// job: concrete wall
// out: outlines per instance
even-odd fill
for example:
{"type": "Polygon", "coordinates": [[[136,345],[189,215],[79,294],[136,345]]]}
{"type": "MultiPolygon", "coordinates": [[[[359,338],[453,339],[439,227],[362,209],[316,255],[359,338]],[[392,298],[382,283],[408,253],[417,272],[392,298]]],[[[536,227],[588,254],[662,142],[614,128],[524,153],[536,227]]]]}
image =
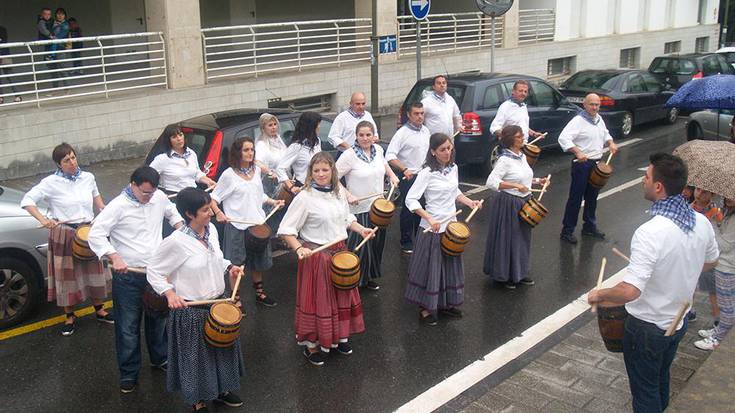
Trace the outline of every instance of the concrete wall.
{"type": "Polygon", "coordinates": [[[699,6],[699,1],[691,0],[671,0],[673,8],[673,21],[671,22],[673,27],[685,27],[698,24],[699,6]]]}

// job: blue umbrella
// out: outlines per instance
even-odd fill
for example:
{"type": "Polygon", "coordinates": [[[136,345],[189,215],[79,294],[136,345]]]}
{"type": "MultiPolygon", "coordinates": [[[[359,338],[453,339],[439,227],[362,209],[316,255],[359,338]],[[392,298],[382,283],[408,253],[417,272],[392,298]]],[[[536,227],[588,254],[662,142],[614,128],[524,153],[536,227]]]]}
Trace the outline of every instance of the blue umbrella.
{"type": "Polygon", "coordinates": [[[719,74],[698,79],[695,79],[688,82],[681,87],[677,91],[666,103],[666,107],[675,107],[681,109],[735,109],[735,75],[725,75],[719,74]]]}

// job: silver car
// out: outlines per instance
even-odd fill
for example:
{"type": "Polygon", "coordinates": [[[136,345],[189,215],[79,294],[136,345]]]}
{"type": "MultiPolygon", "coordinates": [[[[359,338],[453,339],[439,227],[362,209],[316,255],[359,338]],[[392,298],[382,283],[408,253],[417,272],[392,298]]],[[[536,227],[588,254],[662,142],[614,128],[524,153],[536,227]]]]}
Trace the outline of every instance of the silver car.
{"type": "MultiPolygon", "coordinates": [[[[38,221],[18,205],[24,193],[0,185],[0,330],[25,320],[37,307],[45,297],[47,264],[46,258],[48,237],[48,230],[44,228],[38,228],[38,221]]],[[[43,214],[46,210],[39,205],[43,214]]]]}
{"type": "Polygon", "coordinates": [[[708,109],[706,110],[698,111],[690,114],[689,120],[686,125],[686,134],[688,140],[700,139],[713,140],[729,140],[731,131],[733,117],[735,114],[735,110],[727,109],[716,110],[714,109],[708,109]]]}

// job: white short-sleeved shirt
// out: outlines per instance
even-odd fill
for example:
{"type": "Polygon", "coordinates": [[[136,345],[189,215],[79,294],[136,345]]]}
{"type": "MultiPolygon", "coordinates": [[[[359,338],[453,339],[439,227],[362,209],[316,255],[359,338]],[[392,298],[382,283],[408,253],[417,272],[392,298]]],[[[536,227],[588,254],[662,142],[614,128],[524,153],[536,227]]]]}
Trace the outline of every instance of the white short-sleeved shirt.
{"type": "MultiPolygon", "coordinates": [[[[453,215],[456,211],[456,199],[461,193],[458,184],[458,169],[456,164],[451,166],[448,173],[444,174],[440,171],[432,171],[427,167],[421,170],[418,174],[406,197],[405,202],[406,206],[411,212],[421,208],[420,200],[423,195],[425,202],[424,210],[435,220],[442,221],[453,215]]],[[[441,225],[440,232],[444,232],[449,223],[457,220],[453,218],[441,225]]],[[[420,224],[423,229],[430,228],[429,222],[422,218],[420,224]]]]}
{"type": "Polygon", "coordinates": [[[256,159],[266,165],[270,169],[275,171],[287,148],[280,136],[272,137],[268,137],[262,134],[255,144],[255,151],[256,159]]]}
{"type": "Polygon", "coordinates": [[[490,131],[492,135],[506,126],[513,125],[521,127],[525,142],[528,142],[529,130],[529,116],[527,107],[525,103],[519,104],[509,99],[502,103],[498,109],[495,117],[490,126],[490,131]]]}
{"type": "Polygon", "coordinates": [[[160,179],[159,186],[168,191],[177,192],[188,187],[196,187],[196,182],[206,175],[199,168],[198,159],[196,153],[187,147],[185,159],[171,154],[173,151],[157,155],[150,164],[160,175],[160,179]]]}
{"type": "Polygon", "coordinates": [[[332,192],[326,193],[312,188],[306,188],[298,193],[290,205],[278,229],[278,235],[291,235],[299,237],[306,241],[321,245],[340,239],[347,239],[347,228],[357,219],[350,211],[345,192],[343,188],[338,199],[332,192]]]}
{"type": "Polygon", "coordinates": [[[50,214],[56,220],[75,223],[89,222],[94,218],[93,205],[93,200],[99,193],[95,178],[92,173],[81,171],[80,175],[74,181],[55,174],[46,177],[23,196],[20,207],[34,206],[43,201],[48,203],[50,214]]]}
{"type": "Polygon", "coordinates": [[[317,153],[321,152],[321,140],[317,138],[317,142],[312,149],[298,143],[292,143],[284,152],[276,171],[279,182],[283,182],[289,179],[288,174],[289,169],[293,169],[293,178],[299,180],[302,184],[305,183],[309,164],[313,156],[317,153]]]}
{"type": "MultiPolygon", "coordinates": [[[[269,198],[264,192],[261,177],[260,168],[255,167],[253,177],[249,180],[245,179],[231,168],[229,168],[223,172],[211,196],[218,203],[223,203],[223,208],[225,213],[228,217],[240,220],[252,222],[262,222],[265,218],[265,214],[262,206],[269,198]]],[[[240,230],[244,230],[253,225],[232,222],[231,224],[240,230]]]]}
{"type": "MultiPolygon", "coordinates": [[[[384,190],[385,167],[387,163],[384,157],[382,148],[376,144],[372,144],[375,149],[375,156],[369,163],[359,158],[355,152],[353,147],[344,152],[336,162],[336,167],[340,178],[345,177],[348,191],[354,196],[358,198],[381,192],[384,190]]],[[[350,205],[350,213],[357,214],[368,212],[373,202],[377,197],[360,201],[356,206],[350,205]]]]}
{"type": "Polygon", "coordinates": [[[359,122],[366,121],[372,123],[375,130],[375,136],[377,136],[377,126],[372,116],[368,111],[364,111],[362,116],[356,117],[348,110],[346,110],[337,115],[329,131],[328,139],[333,146],[341,150],[342,149],[337,147],[344,142],[349,146],[353,145],[356,139],[356,127],[359,122]]]}
{"type": "Polygon", "coordinates": [[[597,160],[601,158],[603,153],[603,147],[607,141],[612,141],[612,138],[608,131],[602,118],[598,113],[596,124],[592,124],[580,115],[576,115],[565,127],[558,138],[558,142],[562,150],[566,152],[576,145],[590,160],[597,160]]]}
{"type": "MultiPolygon", "coordinates": [[[[671,220],[662,216],[655,216],[637,229],[632,237],[630,263],[622,280],[632,285],[641,291],[639,298],[626,304],[626,309],[629,314],[639,319],[656,325],[663,330],[668,329],[683,303],[687,301],[691,302],[703,265],[717,260],[719,253],[712,226],[703,214],[694,214],[696,221],[693,231],[686,234],[671,220]]],[[[683,321],[677,326],[677,330],[683,326],[683,321]]]]}
{"type": "MultiPolygon", "coordinates": [[[[499,186],[501,182],[514,183],[523,185],[530,189],[533,181],[533,171],[526,159],[525,154],[521,153],[519,157],[503,156],[499,157],[492,171],[487,178],[486,185],[495,191],[500,191],[499,186]]],[[[502,191],[518,197],[526,197],[531,193],[523,193],[514,188],[502,189],[502,191]]]]}
{"type": "Polygon", "coordinates": [[[431,134],[436,133],[443,133],[450,137],[454,134],[456,126],[461,124],[461,115],[458,107],[452,96],[445,92],[443,97],[437,96],[435,92],[430,92],[427,96],[423,98],[421,102],[424,108],[425,114],[424,124],[429,130],[431,134]]]}
{"type": "Polygon", "coordinates": [[[430,133],[428,128],[422,125],[419,130],[406,124],[399,128],[392,138],[387,149],[385,157],[388,162],[397,159],[410,171],[414,173],[418,172],[423,166],[430,146],[430,133]]]}

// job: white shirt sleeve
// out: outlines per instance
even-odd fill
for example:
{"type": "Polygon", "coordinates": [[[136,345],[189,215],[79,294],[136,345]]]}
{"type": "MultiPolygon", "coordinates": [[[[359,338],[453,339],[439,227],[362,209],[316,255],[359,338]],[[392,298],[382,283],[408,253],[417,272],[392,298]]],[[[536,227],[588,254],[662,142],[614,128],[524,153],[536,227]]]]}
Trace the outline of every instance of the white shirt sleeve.
{"type": "Polygon", "coordinates": [[[398,159],[398,154],[402,147],[404,139],[402,134],[395,134],[389,143],[385,156],[386,162],[393,160],[398,159]]]}
{"type": "Polygon", "coordinates": [[[412,212],[422,207],[419,200],[423,195],[428,185],[430,176],[430,168],[423,168],[418,174],[405,199],[405,206],[412,212]]]}
{"type": "Polygon", "coordinates": [[[574,143],[574,138],[578,135],[580,131],[578,121],[578,116],[575,116],[564,128],[560,134],[558,139],[558,143],[561,147],[562,151],[567,152],[576,145],[574,143]]]}
{"type": "Polygon", "coordinates": [[[164,196],[166,204],[164,212],[164,218],[168,220],[169,224],[173,227],[177,224],[184,221],[184,220],[177,210],[176,205],[169,200],[168,197],[164,195],[161,191],[156,192],[164,196]]]}
{"type": "Polygon", "coordinates": [[[657,261],[658,245],[661,243],[656,239],[655,234],[649,234],[645,227],[639,227],[634,234],[631,243],[631,248],[630,263],[626,269],[626,273],[623,278],[623,281],[632,285],[642,292],[645,290],[646,284],[652,275],[657,261]]]}
{"type": "Polygon", "coordinates": [[[168,280],[166,277],[176,271],[186,260],[181,258],[186,251],[178,246],[174,237],[169,236],[164,239],[154,253],[150,261],[152,263],[147,267],[146,276],[147,281],[156,292],[161,295],[166,291],[175,288],[168,280]]]}
{"type": "Polygon", "coordinates": [[[307,201],[307,194],[304,192],[300,192],[294,199],[288,208],[286,213],[283,218],[277,232],[278,235],[288,235],[297,236],[306,221],[308,216],[307,201]]]}
{"type": "Polygon", "coordinates": [[[507,106],[505,102],[499,106],[497,113],[491,124],[489,129],[491,134],[493,134],[502,128],[506,120],[507,115],[506,114],[507,110],[507,106]]]}
{"type": "Polygon", "coordinates": [[[196,170],[195,177],[195,182],[197,182],[202,178],[206,176],[206,174],[199,168],[199,164],[197,155],[192,150],[192,155],[190,155],[192,159],[191,163],[193,168],[196,170]]]}
{"type": "Polygon", "coordinates": [[[37,206],[37,203],[42,201],[47,198],[46,185],[47,181],[43,180],[36,185],[27,192],[25,194],[21,200],[20,205],[21,207],[32,206],[37,206]]]}
{"type": "Polygon", "coordinates": [[[153,159],[149,165],[150,167],[154,169],[160,174],[163,168],[164,162],[164,158],[162,158],[168,156],[164,153],[158,155],[153,159]]]}
{"type": "Polygon", "coordinates": [[[93,252],[100,258],[107,255],[117,252],[108,239],[117,222],[119,222],[120,209],[116,204],[111,203],[97,215],[90,229],[88,236],[88,243],[93,252]]]}
{"type": "Polygon", "coordinates": [[[231,169],[228,169],[221,175],[218,183],[213,191],[212,190],[211,197],[218,203],[222,203],[232,194],[234,186],[230,177],[230,173],[231,169]]]}
{"type": "Polygon", "coordinates": [[[352,170],[353,166],[353,161],[355,157],[353,149],[350,148],[341,155],[337,160],[335,165],[340,179],[346,175],[352,170]]]}
{"type": "Polygon", "coordinates": [[[329,142],[336,148],[344,142],[342,135],[344,127],[345,129],[344,122],[343,118],[345,117],[341,116],[343,112],[336,117],[329,132],[328,137],[329,142]]]}
{"type": "Polygon", "coordinates": [[[503,179],[509,168],[508,169],[509,165],[502,156],[498,161],[489,175],[486,182],[486,186],[490,188],[495,191],[500,191],[499,186],[503,181],[503,179]]]}
{"type": "Polygon", "coordinates": [[[301,145],[296,143],[293,143],[287,147],[287,148],[284,152],[282,157],[278,164],[276,172],[279,184],[280,183],[288,180],[288,171],[291,167],[293,163],[296,159],[298,155],[301,145]]]}
{"type": "Polygon", "coordinates": [[[709,240],[706,251],[705,258],[705,263],[714,263],[718,258],[720,254],[719,247],[717,243],[713,227],[710,225],[708,229],[708,236],[709,240]]]}

